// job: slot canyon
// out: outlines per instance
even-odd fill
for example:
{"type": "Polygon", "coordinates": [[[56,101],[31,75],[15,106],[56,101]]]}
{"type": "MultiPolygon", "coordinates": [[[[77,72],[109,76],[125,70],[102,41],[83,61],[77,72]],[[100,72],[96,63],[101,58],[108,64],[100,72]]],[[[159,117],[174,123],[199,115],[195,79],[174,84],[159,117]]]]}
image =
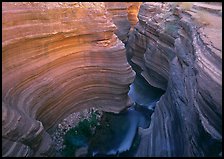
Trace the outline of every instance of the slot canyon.
{"type": "Polygon", "coordinates": [[[77,157],[81,156],[152,157],[222,157],[222,2],[2,2],[2,157],[77,157]]]}

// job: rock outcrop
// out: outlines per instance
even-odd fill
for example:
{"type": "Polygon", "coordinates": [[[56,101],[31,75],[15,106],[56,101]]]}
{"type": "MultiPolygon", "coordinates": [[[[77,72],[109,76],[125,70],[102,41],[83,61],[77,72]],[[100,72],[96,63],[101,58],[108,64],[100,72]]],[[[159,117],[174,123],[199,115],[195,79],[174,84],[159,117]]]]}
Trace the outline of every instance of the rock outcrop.
{"type": "Polygon", "coordinates": [[[125,43],[127,42],[129,32],[133,30],[131,29],[134,27],[138,20],[137,16],[141,2],[105,2],[105,5],[113,21],[117,28],[115,32],[115,33],[122,42],[125,43]]]}
{"type": "Polygon", "coordinates": [[[22,3],[2,3],[2,121],[2,156],[54,156],[54,146],[50,136],[54,131],[57,124],[63,119],[74,112],[93,107],[109,112],[119,112],[131,104],[128,96],[129,86],[133,81],[135,74],[126,59],[124,44],[126,44],[128,60],[133,66],[137,74],[142,75],[152,86],[160,88],[166,91],[159,101],[152,116],[150,128],[144,129],[140,128],[141,141],[136,156],[212,156],[221,155],[222,135],[222,66],[222,36],[222,12],[219,5],[215,7],[211,4],[197,3],[180,7],[176,4],[162,3],[142,3],[137,20],[137,15],[140,3],[110,2],[100,3],[86,2],[58,3],[20,2],[22,3]]]}
{"type": "Polygon", "coordinates": [[[53,3],[24,2],[20,3],[2,3],[2,10],[2,81],[2,145],[3,149],[2,156],[51,156],[54,152],[50,135],[58,123],[67,116],[76,111],[94,106],[99,109],[110,112],[118,112],[131,104],[127,94],[129,90],[129,85],[133,82],[135,74],[131,67],[127,62],[124,45],[117,37],[114,33],[116,28],[108,14],[106,9],[104,3],[81,2],[65,3],[53,3]]]}
{"type": "Polygon", "coordinates": [[[207,12],[204,18],[198,9],[199,3],[195,3],[192,9],[188,10],[165,3],[167,4],[148,2],[142,4],[138,15],[139,21],[127,42],[128,58],[136,72],[144,77],[153,86],[166,90],[165,94],[161,98],[157,104],[154,114],[152,115],[150,128],[144,129],[138,129],[141,136],[141,141],[136,156],[216,156],[222,154],[222,80],[222,70],[221,66],[222,62],[221,38],[222,34],[221,19],[220,15],[214,15],[207,12]],[[209,23],[202,23],[207,20],[209,23]]]}

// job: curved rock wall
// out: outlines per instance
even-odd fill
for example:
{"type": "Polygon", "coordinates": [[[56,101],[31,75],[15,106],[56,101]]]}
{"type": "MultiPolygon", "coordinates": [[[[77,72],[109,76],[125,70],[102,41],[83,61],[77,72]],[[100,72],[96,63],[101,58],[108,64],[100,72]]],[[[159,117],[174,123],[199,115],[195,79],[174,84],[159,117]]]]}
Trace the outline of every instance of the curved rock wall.
{"type": "Polygon", "coordinates": [[[127,62],[124,45],[114,34],[116,28],[108,14],[106,9],[104,3],[81,2],[65,3],[53,3],[23,2],[21,3],[3,3],[2,6],[2,65],[2,110],[2,120],[3,156],[49,156],[53,155],[53,148],[50,136],[58,122],[75,111],[94,106],[105,111],[118,112],[131,104],[127,94],[129,90],[129,84],[133,82],[135,74],[127,62]]]}
{"type": "Polygon", "coordinates": [[[162,28],[165,26],[159,26],[158,23],[162,21],[164,14],[165,13],[161,13],[162,3],[154,3],[157,5],[146,5],[145,2],[143,6],[142,4],[138,15],[139,21],[135,27],[134,30],[130,36],[127,43],[127,48],[128,60],[135,66],[134,68],[137,73],[142,75],[148,82],[150,84],[155,87],[161,88],[161,89],[165,90],[167,86],[169,67],[169,60],[170,62],[174,55],[174,50],[173,46],[174,40],[169,34],[173,34],[173,32],[167,33],[165,29],[162,28]],[[170,54],[166,54],[164,50],[168,50],[170,54]]]}
{"type": "Polygon", "coordinates": [[[128,33],[130,32],[137,22],[138,21],[137,16],[141,2],[105,2],[105,5],[112,19],[117,28],[115,32],[115,33],[119,38],[122,42],[126,43],[126,42],[128,38],[128,33]]]}
{"type": "MultiPolygon", "coordinates": [[[[222,70],[221,66],[222,62],[221,56],[222,52],[220,47],[221,25],[217,27],[221,21],[221,17],[218,18],[216,22],[206,25],[201,25],[196,18],[197,10],[185,11],[179,7],[175,8],[173,5],[158,3],[148,2],[141,5],[139,13],[139,22],[136,26],[129,39],[127,47],[129,59],[132,63],[136,71],[140,74],[152,85],[166,90],[166,92],[161,98],[156,107],[151,119],[151,126],[147,129],[138,129],[141,136],[141,141],[136,156],[215,156],[222,154],[221,150],[222,138],[222,88],[221,75],[222,70]],[[213,31],[217,34],[212,33],[209,31],[213,31]],[[215,28],[212,24],[216,24],[215,28]]],[[[214,20],[213,16],[210,20],[214,20]]]]}
{"type": "Polygon", "coordinates": [[[131,26],[131,28],[129,32],[130,33],[131,33],[135,25],[137,24],[138,20],[137,16],[139,11],[140,5],[143,3],[141,2],[129,2],[129,5],[127,10],[128,14],[128,19],[131,26]]]}

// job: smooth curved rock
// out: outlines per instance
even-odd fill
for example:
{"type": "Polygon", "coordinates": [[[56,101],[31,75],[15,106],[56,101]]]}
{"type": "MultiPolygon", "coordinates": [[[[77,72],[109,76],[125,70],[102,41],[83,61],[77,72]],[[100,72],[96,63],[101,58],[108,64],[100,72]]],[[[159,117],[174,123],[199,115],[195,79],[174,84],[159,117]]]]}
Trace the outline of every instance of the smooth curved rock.
{"type": "Polygon", "coordinates": [[[152,2],[148,2],[141,5],[138,17],[139,21],[127,42],[128,58],[133,65],[137,73],[142,75],[151,85],[166,90],[166,92],[157,103],[154,113],[151,118],[151,123],[150,127],[144,130],[138,130],[142,138],[136,156],[179,156],[217,156],[222,153],[222,81],[221,83],[222,75],[222,57],[221,42],[220,38],[222,29],[221,24],[221,17],[216,17],[216,21],[211,13],[207,13],[213,23],[205,25],[199,21],[203,17],[196,18],[196,14],[200,11],[194,9],[187,11],[179,7],[172,7],[172,5],[152,2]]]}
{"type": "Polygon", "coordinates": [[[169,60],[174,57],[174,51],[172,45],[173,40],[170,36],[165,33],[164,26],[160,26],[156,23],[163,20],[164,13],[161,13],[162,3],[154,3],[157,5],[145,5],[147,4],[142,5],[138,15],[139,21],[135,27],[134,30],[130,36],[127,43],[127,47],[128,60],[136,66],[134,68],[137,73],[142,75],[148,82],[150,84],[155,87],[161,88],[161,89],[165,90],[167,86],[168,75],[169,69],[169,60]],[[171,53],[166,54],[167,49],[171,53]],[[143,15],[147,12],[147,16],[143,15]],[[168,45],[164,40],[168,41],[168,45]],[[150,53],[144,53],[148,51],[150,53]],[[164,39],[162,40],[159,39],[164,39]]]}
{"type": "Polygon", "coordinates": [[[104,3],[80,2],[64,3],[54,2],[56,3],[23,2],[21,3],[3,3],[2,6],[2,65],[2,105],[2,134],[4,150],[2,156],[50,156],[54,155],[53,144],[49,134],[51,134],[58,123],[67,116],[72,113],[93,106],[102,110],[110,112],[118,112],[125,108],[131,104],[128,96],[129,86],[134,80],[135,73],[127,62],[124,45],[117,37],[114,33],[116,27],[108,16],[104,3]]]}

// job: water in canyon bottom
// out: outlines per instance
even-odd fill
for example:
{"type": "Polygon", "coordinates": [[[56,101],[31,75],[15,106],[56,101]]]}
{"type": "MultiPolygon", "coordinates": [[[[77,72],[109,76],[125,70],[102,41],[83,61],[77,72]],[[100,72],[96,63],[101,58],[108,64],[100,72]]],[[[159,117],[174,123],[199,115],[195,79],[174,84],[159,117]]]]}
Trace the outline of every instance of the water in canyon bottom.
{"type": "MultiPolygon", "coordinates": [[[[144,79],[144,78],[139,75],[137,75],[133,83],[131,84],[129,93],[128,94],[130,98],[134,101],[134,104],[126,110],[118,114],[104,112],[100,124],[96,129],[95,134],[91,137],[90,141],[86,141],[82,140],[84,146],[88,148],[88,154],[83,156],[133,156],[137,148],[140,138],[137,133],[138,127],[147,128],[150,126],[151,116],[154,110],[156,103],[164,92],[160,89],[150,86],[144,79]]],[[[69,140],[71,141],[71,136],[69,140]]]]}
{"type": "Polygon", "coordinates": [[[146,128],[149,127],[151,116],[155,107],[156,103],[164,92],[160,89],[150,86],[142,77],[138,75],[133,82],[130,87],[129,95],[131,99],[135,102],[132,106],[125,111],[118,114],[109,113],[105,113],[105,118],[102,124],[107,124],[108,128],[109,127],[107,132],[102,133],[102,131],[96,131],[96,140],[94,145],[90,145],[90,152],[92,156],[132,156],[136,147],[138,143],[139,138],[137,132],[138,127],[146,128]]]}

